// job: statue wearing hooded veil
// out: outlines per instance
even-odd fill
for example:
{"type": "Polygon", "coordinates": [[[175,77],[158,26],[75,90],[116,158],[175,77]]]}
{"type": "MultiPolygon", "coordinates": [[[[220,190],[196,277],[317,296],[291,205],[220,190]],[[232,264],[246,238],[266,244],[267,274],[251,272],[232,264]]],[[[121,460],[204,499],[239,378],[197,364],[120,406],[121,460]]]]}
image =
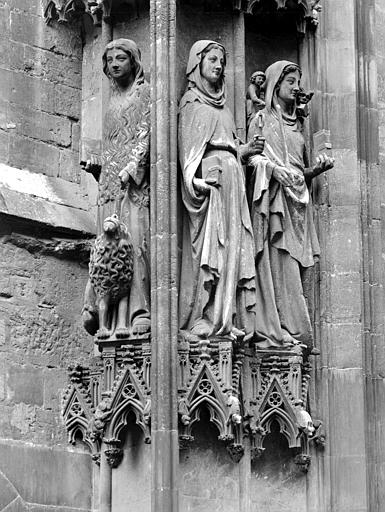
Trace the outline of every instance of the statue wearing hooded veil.
{"type": "Polygon", "coordinates": [[[224,336],[233,339],[252,335],[255,315],[255,278],[253,237],[245,189],[245,180],[241,160],[262,151],[264,142],[254,139],[247,145],[238,145],[233,118],[225,103],[224,71],[226,62],[225,48],[212,40],[197,41],[191,48],[187,68],[188,88],[180,102],[179,125],[179,156],[182,169],[182,197],[185,208],[180,293],[180,329],[184,332],[201,337],[224,336]]]}
{"type": "MultiPolygon", "coordinates": [[[[303,290],[302,277],[306,269],[312,267],[320,251],[313,219],[312,202],[309,187],[312,178],[333,167],[334,160],[326,155],[318,155],[315,166],[309,167],[305,141],[302,132],[302,124],[296,114],[296,102],[300,87],[301,71],[297,64],[286,61],[277,61],[266,70],[265,97],[266,106],[262,113],[264,119],[263,134],[266,140],[264,153],[251,158],[250,163],[254,166],[251,214],[256,250],[256,335],[260,348],[304,344],[311,348],[313,339],[311,322],[303,290]]],[[[248,136],[251,137],[260,130],[259,119],[254,118],[250,125],[248,136]]]]}
{"type": "MultiPolygon", "coordinates": [[[[120,337],[140,335],[150,331],[149,260],[149,154],[150,132],[150,85],[145,81],[140,52],[135,42],[127,39],[117,39],[107,45],[103,55],[103,70],[110,81],[111,91],[108,108],[105,115],[103,127],[103,148],[101,162],[88,160],[85,165],[85,170],[94,174],[99,183],[97,230],[98,235],[102,234],[104,221],[115,214],[125,226],[129,235],[133,250],[133,260],[132,279],[128,296],[117,306],[110,306],[108,326],[103,325],[103,332],[99,329],[99,337],[105,338],[115,334],[120,337]]],[[[83,314],[84,325],[91,334],[95,334],[99,322],[97,312],[98,299],[90,281],[87,286],[83,314]]]]}

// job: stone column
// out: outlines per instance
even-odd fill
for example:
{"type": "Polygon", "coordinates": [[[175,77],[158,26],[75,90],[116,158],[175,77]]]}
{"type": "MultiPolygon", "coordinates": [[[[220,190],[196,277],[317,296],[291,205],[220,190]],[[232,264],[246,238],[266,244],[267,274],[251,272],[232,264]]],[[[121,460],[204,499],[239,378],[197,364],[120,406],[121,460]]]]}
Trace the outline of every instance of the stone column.
{"type": "Polygon", "coordinates": [[[317,482],[316,496],[309,495],[309,512],[369,511],[366,465],[368,459],[366,437],[364,332],[367,301],[362,283],[365,278],[363,245],[362,198],[364,183],[357,150],[361,135],[357,117],[359,80],[357,74],[357,2],[353,0],[329,0],[322,3],[324,8],[320,22],[316,54],[317,65],[316,102],[319,106],[313,110],[314,131],[324,128],[330,129],[334,156],[336,160],[334,169],[316,179],[314,185],[319,208],[320,242],[322,250],[320,261],[320,284],[319,329],[321,354],[316,360],[315,401],[319,407],[320,418],[325,421],[326,445],[324,454],[311,469],[309,474],[311,483],[317,482]]]}
{"type": "Polygon", "coordinates": [[[151,142],[151,262],[152,274],[151,278],[152,324],[152,363],[151,384],[152,416],[151,420],[152,442],[152,512],[178,512],[177,489],[178,443],[177,404],[177,290],[176,286],[177,262],[176,217],[177,182],[177,146],[175,72],[176,53],[175,48],[175,0],[151,0],[150,6],[151,42],[152,129],[151,142]]]}

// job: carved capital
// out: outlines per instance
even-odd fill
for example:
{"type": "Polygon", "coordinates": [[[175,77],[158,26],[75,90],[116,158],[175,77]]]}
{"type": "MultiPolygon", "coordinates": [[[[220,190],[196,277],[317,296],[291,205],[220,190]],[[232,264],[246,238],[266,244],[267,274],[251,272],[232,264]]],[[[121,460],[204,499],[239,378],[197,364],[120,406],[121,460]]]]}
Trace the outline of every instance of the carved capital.
{"type": "Polygon", "coordinates": [[[227,446],[226,448],[233,462],[237,463],[240,461],[244,454],[244,449],[243,445],[233,443],[228,445],[227,446]]]}
{"type": "Polygon", "coordinates": [[[120,440],[112,438],[114,439],[103,439],[107,447],[104,451],[107,461],[110,467],[114,468],[118,467],[123,457],[123,449],[119,448],[120,440]]]}

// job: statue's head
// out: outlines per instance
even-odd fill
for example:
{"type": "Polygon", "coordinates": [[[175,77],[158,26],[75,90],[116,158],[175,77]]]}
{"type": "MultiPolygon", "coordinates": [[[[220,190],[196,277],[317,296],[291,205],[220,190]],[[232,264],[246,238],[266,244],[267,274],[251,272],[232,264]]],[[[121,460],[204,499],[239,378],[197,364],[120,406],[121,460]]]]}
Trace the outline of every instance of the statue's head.
{"type": "Polygon", "coordinates": [[[225,81],[224,81],[226,61],[226,53],[225,49],[221,44],[211,40],[198,40],[191,47],[186,71],[186,75],[188,82],[188,89],[193,89],[203,102],[211,104],[214,106],[223,106],[225,102],[225,81]]]}
{"type": "Polygon", "coordinates": [[[118,232],[120,227],[120,222],[118,216],[115,214],[111,215],[113,216],[108,217],[104,220],[103,227],[103,231],[111,236],[118,232]]]}
{"type": "Polygon", "coordinates": [[[269,109],[275,108],[275,103],[278,97],[279,98],[286,103],[294,104],[300,87],[301,71],[299,66],[295,63],[288,61],[278,61],[270,65],[266,70],[266,80],[264,86],[266,107],[269,109]]]}
{"type": "Polygon", "coordinates": [[[226,62],[226,56],[224,50],[222,46],[216,43],[211,43],[201,52],[200,69],[200,73],[203,78],[213,85],[221,84],[224,79],[224,74],[226,62]]]}
{"type": "Polygon", "coordinates": [[[266,76],[264,72],[260,71],[257,71],[253,73],[250,78],[250,82],[253,83],[258,86],[261,86],[264,82],[266,78],[266,76]]]}
{"type": "Polygon", "coordinates": [[[117,82],[131,79],[133,81],[143,80],[144,78],[143,68],[141,60],[141,54],[135,42],[128,39],[121,38],[112,41],[107,44],[102,57],[103,63],[103,70],[107,77],[117,82]]]}

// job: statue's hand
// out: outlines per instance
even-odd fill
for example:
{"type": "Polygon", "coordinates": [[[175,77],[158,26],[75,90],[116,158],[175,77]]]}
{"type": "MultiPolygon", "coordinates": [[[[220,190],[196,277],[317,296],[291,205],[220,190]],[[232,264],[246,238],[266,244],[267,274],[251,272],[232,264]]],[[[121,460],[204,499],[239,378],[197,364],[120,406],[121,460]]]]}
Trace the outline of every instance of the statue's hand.
{"type": "Polygon", "coordinates": [[[93,175],[98,182],[102,166],[100,157],[99,157],[95,155],[90,155],[90,157],[85,161],[81,161],[80,164],[82,169],[86,172],[93,174],[93,175]]]}
{"type": "Polygon", "coordinates": [[[196,190],[200,193],[204,195],[209,195],[211,190],[212,186],[207,183],[204,179],[194,177],[193,180],[193,185],[196,190]]]}
{"type": "Polygon", "coordinates": [[[325,172],[334,167],[334,165],[335,159],[329,156],[325,153],[319,155],[316,159],[316,164],[313,168],[313,176],[316,176],[324,172],[325,172]]]}
{"type": "Polygon", "coordinates": [[[251,140],[246,144],[239,146],[239,151],[241,158],[244,163],[247,163],[250,157],[255,155],[260,154],[264,151],[265,138],[259,135],[255,135],[252,140],[251,140]]]}
{"type": "Polygon", "coordinates": [[[135,171],[135,164],[131,161],[129,164],[120,171],[118,176],[120,180],[122,189],[123,188],[127,188],[129,184],[129,179],[131,175],[131,172],[135,171]]]}
{"type": "Polygon", "coordinates": [[[294,176],[291,171],[286,168],[282,166],[276,166],[274,167],[273,172],[273,176],[278,182],[284,186],[289,186],[287,187],[294,185],[295,181],[294,176]]]}
{"type": "Polygon", "coordinates": [[[259,135],[255,135],[252,140],[249,141],[247,145],[247,149],[248,157],[254,156],[255,155],[260,154],[263,152],[265,143],[265,138],[259,135]]]}

